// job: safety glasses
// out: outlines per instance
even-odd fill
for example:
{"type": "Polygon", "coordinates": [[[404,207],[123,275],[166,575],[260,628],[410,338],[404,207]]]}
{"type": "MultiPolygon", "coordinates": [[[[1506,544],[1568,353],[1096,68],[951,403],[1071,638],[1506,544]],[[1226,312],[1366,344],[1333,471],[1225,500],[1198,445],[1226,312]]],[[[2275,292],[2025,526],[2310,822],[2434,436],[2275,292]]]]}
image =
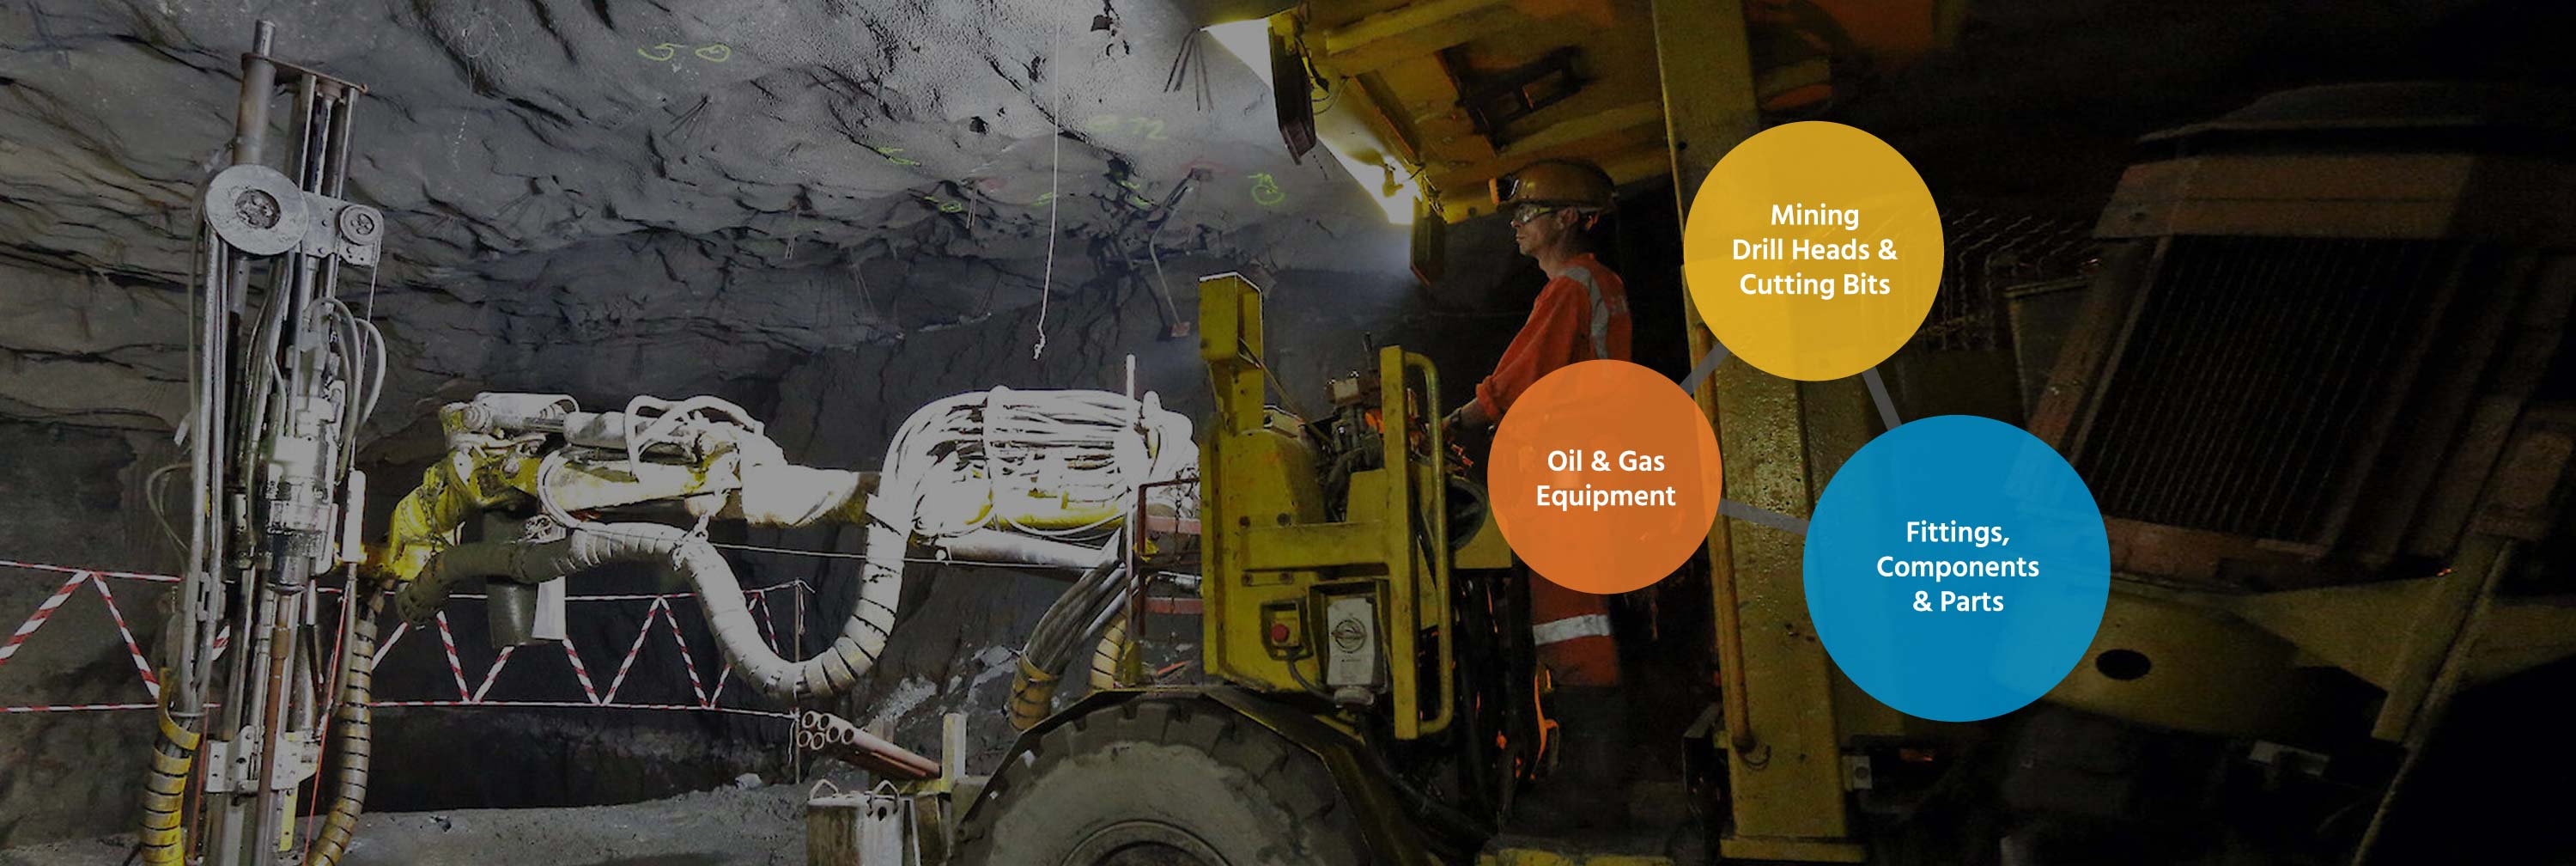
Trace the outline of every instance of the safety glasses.
{"type": "Polygon", "coordinates": [[[1558,208],[1545,206],[1527,205],[1518,209],[1510,219],[1510,225],[1517,227],[1524,225],[1546,215],[1555,212],[1558,208]]]}

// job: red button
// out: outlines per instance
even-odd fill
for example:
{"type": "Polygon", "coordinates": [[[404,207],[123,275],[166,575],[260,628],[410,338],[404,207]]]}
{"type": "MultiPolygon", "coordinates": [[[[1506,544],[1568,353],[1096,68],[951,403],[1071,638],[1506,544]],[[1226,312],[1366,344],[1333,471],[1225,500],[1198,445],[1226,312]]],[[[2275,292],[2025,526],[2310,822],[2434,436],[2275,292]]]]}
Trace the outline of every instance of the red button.
{"type": "Polygon", "coordinates": [[[1269,638],[1271,643],[1283,645],[1290,641],[1291,630],[1288,624],[1284,622],[1274,622],[1270,628],[1269,638]]]}

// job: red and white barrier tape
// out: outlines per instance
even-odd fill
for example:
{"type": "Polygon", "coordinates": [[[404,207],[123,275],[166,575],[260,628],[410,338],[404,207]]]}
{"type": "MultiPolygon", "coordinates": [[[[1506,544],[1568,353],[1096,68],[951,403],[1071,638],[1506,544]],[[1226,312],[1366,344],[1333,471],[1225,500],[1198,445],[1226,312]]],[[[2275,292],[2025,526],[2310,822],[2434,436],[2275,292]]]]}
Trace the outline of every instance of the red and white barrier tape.
{"type": "Polygon", "coordinates": [[[436,613],[434,619],[448,666],[454,679],[459,698],[470,703],[472,699],[468,689],[453,634],[444,611],[436,613]]]}
{"type": "Polygon", "coordinates": [[[596,704],[574,701],[523,701],[474,703],[440,700],[422,700],[418,701],[383,701],[371,702],[370,707],[519,707],[631,710],[712,712],[768,718],[793,719],[795,714],[782,711],[722,706],[712,707],[683,704],[641,704],[619,703],[596,704]]]}
{"type": "Polygon", "coordinates": [[[19,714],[53,712],[121,711],[136,710],[150,710],[158,707],[158,703],[128,703],[122,704],[47,705],[0,707],[0,714],[19,714]]]}
{"type": "Polygon", "coordinates": [[[105,602],[107,610],[147,690],[156,702],[160,699],[160,684],[127,624],[104,578],[93,571],[90,576],[91,582],[105,602]]]}
{"type": "Polygon", "coordinates": [[[142,573],[107,570],[74,568],[65,566],[0,559],[0,567],[11,567],[23,569],[71,574],[92,573],[114,578],[140,580],[154,582],[176,583],[182,581],[182,577],[171,575],[142,573]]]}
{"type": "Polygon", "coordinates": [[[51,617],[70,597],[77,588],[90,580],[91,576],[88,572],[75,572],[54,593],[44,600],[32,614],[12,634],[5,645],[0,645],[0,665],[5,665],[33,635],[47,623],[51,617]]]}
{"type": "Polygon", "coordinates": [[[657,599],[648,609],[635,640],[624,656],[616,673],[612,678],[605,697],[606,701],[613,702],[639,656],[644,644],[651,634],[651,626],[663,610],[663,603],[657,599]]]}
{"type": "Polygon", "coordinates": [[[579,654],[567,640],[561,644],[567,656],[578,683],[588,703],[596,705],[605,703],[597,691],[589,674],[579,654]]]}
{"type": "Polygon", "coordinates": [[[665,621],[669,626],[669,632],[681,654],[681,662],[693,693],[702,706],[713,707],[713,701],[702,684],[694,657],[690,651],[683,632],[676,625],[676,614],[670,611],[667,602],[656,602],[665,605],[664,615],[665,621]]]}
{"type": "MultiPolygon", "coordinates": [[[[452,700],[378,700],[370,704],[379,707],[518,707],[701,711],[790,719],[792,712],[719,705],[733,666],[724,664],[712,692],[706,688],[679,624],[673,599],[694,597],[693,593],[570,595],[568,602],[651,602],[635,638],[604,695],[597,689],[578,650],[569,641],[561,643],[583,701],[498,701],[485,699],[517,648],[503,647],[480,677],[469,679],[444,611],[435,616],[442,650],[459,698],[452,700]],[[658,620],[676,648],[696,702],[690,705],[619,703],[617,697],[658,620]]],[[[150,710],[158,708],[160,683],[132,632],[106,580],[110,578],[158,583],[180,583],[179,576],[81,568],[0,559],[0,566],[68,575],[0,648],[0,665],[5,665],[86,583],[99,594],[152,703],[45,704],[0,707],[0,714],[150,710]]],[[[768,595],[781,590],[812,591],[812,585],[800,580],[749,590],[753,610],[772,649],[778,649],[768,595]]],[[[378,647],[374,660],[379,665],[412,629],[404,622],[378,647]]],[[[228,629],[215,640],[218,654],[228,643],[228,629]]],[[[456,594],[453,599],[484,599],[481,594],[456,594]]]]}
{"type": "Polygon", "coordinates": [[[485,696],[506,666],[517,646],[505,646],[500,649],[492,665],[485,674],[480,684],[475,689],[468,702],[478,704],[483,702],[485,696]]]}

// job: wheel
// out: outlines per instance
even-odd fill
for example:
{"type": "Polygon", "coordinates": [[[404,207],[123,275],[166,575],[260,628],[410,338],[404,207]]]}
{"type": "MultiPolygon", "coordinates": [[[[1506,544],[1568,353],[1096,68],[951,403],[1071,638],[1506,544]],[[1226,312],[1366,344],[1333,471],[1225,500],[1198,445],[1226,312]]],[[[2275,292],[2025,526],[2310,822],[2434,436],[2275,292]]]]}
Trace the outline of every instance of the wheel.
{"type": "Polygon", "coordinates": [[[958,829],[958,863],[986,866],[1358,866],[1371,862],[1358,816],[1339,791],[1329,771],[1314,754],[1211,700],[1182,697],[1136,699],[1071,719],[1046,733],[1034,749],[1008,760],[958,829]]]}

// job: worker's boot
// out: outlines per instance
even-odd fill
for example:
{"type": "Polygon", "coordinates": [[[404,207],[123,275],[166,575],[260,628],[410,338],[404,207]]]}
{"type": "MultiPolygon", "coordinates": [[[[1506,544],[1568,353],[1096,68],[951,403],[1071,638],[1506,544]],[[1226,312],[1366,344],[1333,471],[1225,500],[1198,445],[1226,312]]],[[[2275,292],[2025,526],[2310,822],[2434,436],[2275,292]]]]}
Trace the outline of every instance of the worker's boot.
{"type": "Polygon", "coordinates": [[[1538,833],[1618,825],[1627,803],[1623,744],[1629,741],[1627,699],[1607,596],[1573,590],[1531,575],[1528,586],[1530,632],[1535,658],[1553,695],[1542,703],[1555,728],[1543,766],[1552,768],[1516,802],[1515,823],[1538,833]]]}

